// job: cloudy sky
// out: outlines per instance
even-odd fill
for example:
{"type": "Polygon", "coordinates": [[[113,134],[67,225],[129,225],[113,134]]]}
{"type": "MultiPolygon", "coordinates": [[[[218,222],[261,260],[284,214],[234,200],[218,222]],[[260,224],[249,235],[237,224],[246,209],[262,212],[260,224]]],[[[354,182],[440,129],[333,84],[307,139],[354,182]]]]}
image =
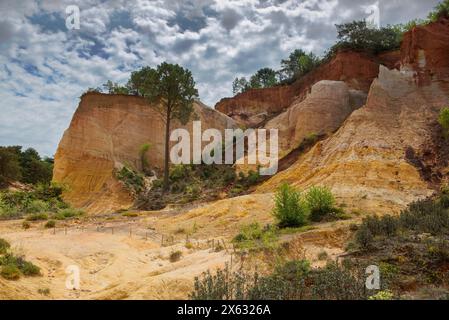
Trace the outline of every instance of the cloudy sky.
{"type": "MultiPolygon", "coordinates": [[[[298,47],[321,55],[336,39],[334,24],[367,18],[366,8],[377,1],[372,0],[163,0],[0,0],[0,145],[21,145],[35,148],[44,155],[52,156],[63,133],[67,127],[79,101],[79,97],[87,88],[100,86],[109,79],[124,84],[132,71],[146,65],[155,66],[163,61],[178,63],[192,70],[202,101],[211,106],[224,97],[231,95],[232,80],[237,76],[247,76],[266,66],[278,69],[280,60],[298,47]],[[67,5],[77,5],[80,10],[80,30],[68,30],[66,26],[67,5]]],[[[438,0],[380,0],[380,21],[382,25],[404,22],[417,17],[425,17],[438,0]]]]}

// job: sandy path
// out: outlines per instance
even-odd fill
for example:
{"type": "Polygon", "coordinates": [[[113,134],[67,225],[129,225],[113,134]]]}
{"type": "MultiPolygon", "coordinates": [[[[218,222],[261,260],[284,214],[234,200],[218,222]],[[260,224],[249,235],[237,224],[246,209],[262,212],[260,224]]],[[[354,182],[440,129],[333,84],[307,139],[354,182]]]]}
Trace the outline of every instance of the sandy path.
{"type": "Polygon", "coordinates": [[[137,235],[131,236],[121,233],[115,234],[93,231],[88,226],[83,230],[68,227],[66,235],[64,229],[57,229],[56,234],[51,230],[34,229],[23,231],[17,229],[16,223],[3,222],[0,235],[11,243],[14,251],[23,254],[42,269],[43,277],[27,278],[23,277],[19,280],[11,282],[0,278],[0,298],[14,298],[35,299],[46,298],[39,294],[38,289],[50,288],[50,294],[47,298],[59,299],[154,299],[187,298],[193,283],[193,277],[210,268],[222,266],[231,257],[224,251],[217,253],[205,248],[189,250],[181,243],[165,247],[150,239],[146,240],[137,235]],[[67,290],[65,283],[68,276],[65,272],[66,268],[73,265],[80,268],[80,290],[67,290]],[[182,251],[183,255],[180,261],[173,263],[169,261],[169,254],[176,250],[182,251]]]}

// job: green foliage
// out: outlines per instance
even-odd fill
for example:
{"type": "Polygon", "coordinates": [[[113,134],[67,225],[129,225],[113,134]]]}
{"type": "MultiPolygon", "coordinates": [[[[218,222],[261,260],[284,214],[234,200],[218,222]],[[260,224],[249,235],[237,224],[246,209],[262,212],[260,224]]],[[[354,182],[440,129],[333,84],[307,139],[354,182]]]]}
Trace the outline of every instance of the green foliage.
{"type": "Polygon", "coordinates": [[[301,200],[300,193],[292,187],[287,184],[282,184],[278,190],[275,196],[275,207],[273,211],[273,214],[276,219],[278,223],[279,227],[283,228],[288,227],[299,227],[304,226],[307,222],[308,211],[303,201],[301,200]]]}
{"type": "Polygon", "coordinates": [[[328,188],[324,187],[311,187],[305,197],[306,202],[308,207],[310,211],[310,218],[312,221],[319,222],[328,216],[336,213],[335,204],[335,199],[332,193],[328,188]]]}
{"type": "Polygon", "coordinates": [[[320,138],[316,133],[311,133],[307,135],[299,145],[298,148],[301,152],[307,151],[306,150],[314,145],[320,138]]]}
{"type": "Polygon", "coordinates": [[[22,179],[22,171],[20,166],[19,157],[18,153],[11,147],[0,147],[0,188],[4,185],[9,181],[16,181],[22,179]]]}
{"type": "Polygon", "coordinates": [[[326,58],[329,59],[335,55],[339,50],[344,49],[359,50],[371,52],[375,54],[386,51],[399,49],[401,44],[403,30],[402,32],[401,28],[391,26],[383,27],[379,29],[370,27],[365,20],[360,21],[354,21],[346,24],[336,25],[338,36],[338,41],[329,51],[326,58]]]}
{"type": "Polygon", "coordinates": [[[281,61],[281,69],[280,73],[283,80],[289,82],[296,80],[308,73],[320,65],[321,61],[318,57],[311,52],[307,54],[304,50],[296,49],[289,56],[289,58],[281,61]]]}
{"type": "MultiPolygon", "coordinates": [[[[163,182],[160,180],[154,180],[149,196],[161,199],[165,201],[171,201],[174,203],[186,203],[201,198],[205,199],[209,197],[215,199],[219,191],[233,183],[236,179],[235,170],[231,165],[215,165],[217,164],[207,165],[203,164],[199,165],[181,165],[172,166],[169,175],[170,187],[169,192],[162,196],[163,182]]],[[[152,207],[152,209],[161,209],[152,207]]]]}
{"type": "Polygon", "coordinates": [[[44,213],[37,213],[29,215],[26,218],[27,221],[41,221],[48,220],[48,214],[44,213]]]}
{"type": "Polygon", "coordinates": [[[13,146],[11,147],[0,147],[0,187],[10,181],[18,181],[31,184],[44,183],[49,184],[52,178],[53,164],[53,159],[47,158],[41,159],[37,151],[31,148],[23,151],[21,146],[13,146]]]}
{"type": "Polygon", "coordinates": [[[428,17],[429,21],[434,22],[438,21],[440,18],[445,17],[449,18],[449,0],[445,0],[441,2],[435,7],[435,10],[430,13],[428,17]]]}
{"type": "Polygon", "coordinates": [[[150,68],[146,70],[145,79],[142,86],[139,90],[146,99],[150,103],[151,107],[160,113],[164,119],[166,127],[165,140],[164,186],[164,190],[168,190],[169,186],[169,152],[170,124],[173,119],[177,120],[182,124],[186,124],[189,120],[193,112],[193,105],[194,99],[198,97],[198,92],[194,85],[196,85],[191,72],[176,64],[171,64],[164,62],[155,69],[150,68]]]}
{"type": "Polygon", "coordinates": [[[48,220],[44,226],[47,230],[48,229],[55,228],[56,226],[56,221],[54,220],[50,220],[49,221],[48,220]]]}
{"type": "Polygon", "coordinates": [[[39,290],[38,288],[38,293],[41,295],[46,296],[50,295],[50,289],[48,288],[40,288],[39,290]]]}
{"type": "Polygon", "coordinates": [[[27,221],[23,221],[22,224],[22,228],[25,230],[27,230],[31,228],[31,224],[27,221]]]}
{"type": "Polygon", "coordinates": [[[195,278],[194,289],[190,295],[192,300],[290,300],[313,299],[346,300],[368,299],[368,293],[365,289],[365,281],[364,274],[355,268],[350,268],[330,263],[323,269],[311,269],[308,260],[294,260],[278,265],[270,274],[262,276],[256,272],[252,273],[242,269],[233,273],[227,264],[224,269],[218,269],[214,275],[209,271],[195,278]]]}
{"type": "Polygon", "coordinates": [[[117,83],[115,83],[110,80],[108,80],[103,86],[108,93],[111,94],[120,94],[129,95],[130,93],[130,91],[128,87],[126,86],[121,86],[117,83]]]}
{"type": "Polygon", "coordinates": [[[20,271],[17,266],[13,265],[5,265],[1,267],[0,275],[5,279],[8,280],[17,280],[19,279],[21,275],[20,271]]]}
{"type": "Polygon", "coordinates": [[[299,49],[294,51],[290,54],[289,58],[281,61],[281,70],[277,71],[270,68],[263,68],[259,70],[253,75],[251,76],[249,81],[244,77],[234,79],[232,86],[234,95],[245,92],[250,89],[268,88],[276,86],[280,84],[291,83],[303,76],[317,67],[321,64],[321,59],[311,52],[309,53],[299,49]]]}
{"type": "Polygon", "coordinates": [[[276,246],[277,234],[276,229],[269,225],[262,228],[259,223],[255,222],[256,223],[249,224],[242,227],[239,234],[234,237],[233,242],[240,248],[272,248],[276,246]]]}
{"type": "Polygon", "coordinates": [[[26,209],[26,213],[38,213],[49,210],[49,204],[46,202],[42,200],[33,200],[27,205],[26,209]]]}
{"type": "Polygon", "coordinates": [[[149,164],[147,158],[147,153],[150,149],[151,148],[151,144],[150,143],[146,143],[142,145],[139,150],[139,155],[141,159],[141,163],[143,172],[146,173],[148,172],[149,168],[149,164]]]}
{"type": "Polygon", "coordinates": [[[32,184],[43,183],[47,184],[51,182],[52,177],[53,165],[53,160],[48,158],[44,160],[42,160],[37,151],[31,148],[30,148],[21,153],[20,162],[22,169],[22,182],[28,183],[32,184]]]}
{"type": "Polygon", "coordinates": [[[311,281],[313,281],[313,285],[311,289],[313,298],[321,300],[362,300],[367,299],[367,292],[365,289],[365,275],[355,268],[353,269],[346,265],[340,266],[333,262],[328,264],[325,268],[315,271],[311,276],[311,281]]]}
{"type": "Polygon", "coordinates": [[[0,239],[0,255],[5,254],[9,250],[10,246],[9,242],[1,238],[0,239]]]}
{"type": "Polygon", "coordinates": [[[170,262],[172,262],[172,263],[176,262],[180,260],[182,256],[182,252],[178,250],[178,251],[171,252],[170,256],[169,257],[170,262]]]}
{"type": "Polygon", "coordinates": [[[176,182],[181,180],[188,179],[191,175],[193,170],[192,167],[193,166],[180,164],[181,165],[176,165],[171,168],[169,177],[172,182],[176,182]]]}
{"type": "Polygon", "coordinates": [[[57,213],[53,215],[53,218],[57,220],[64,220],[79,217],[85,214],[85,213],[83,210],[71,208],[65,208],[67,209],[62,209],[57,212],[57,213]]]}
{"type": "Polygon", "coordinates": [[[136,95],[143,96],[144,94],[145,83],[147,82],[149,77],[150,77],[153,70],[152,68],[147,66],[148,67],[144,67],[137,71],[132,72],[129,80],[127,86],[129,89],[131,94],[136,95]]]}
{"type": "Polygon", "coordinates": [[[17,256],[11,253],[8,253],[0,257],[0,266],[2,266],[2,276],[9,280],[17,280],[22,274],[26,276],[37,276],[41,275],[39,267],[30,262],[25,260],[23,256],[17,256]],[[4,273],[3,270],[7,270],[4,273]]]}
{"type": "Polygon", "coordinates": [[[62,194],[63,188],[56,184],[46,185],[48,184],[39,184],[31,191],[0,192],[0,219],[19,218],[26,214],[31,214],[29,218],[34,219],[44,216],[42,215],[48,216],[48,213],[56,212],[70,207],[62,199],[62,194]]]}
{"type": "Polygon", "coordinates": [[[439,123],[443,129],[445,137],[449,137],[449,108],[443,108],[440,113],[438,120],[439,123]]]}
{"type": "Polygon", "coordinates": [[[374,295],[369,297],[369,300],[394,300],[394,294],[389,290],[384,290],[386,291],[381,291],[374,295]]]}
{"type": "Polygon", "coordinates": [[[378,239],[392,238],[401,234],[406,234],[411,232],[420,233],[428,233],[436,236],[446,234],[449,230],[449,211],[440,199],[430,200],[423,200],[410,204],[407,209],[403,210],[399,216],[386,215],[381,217],[375,216],[370,216],[365,218],[355,234],[355,240],[360,249],[364,250],[372,248],[377,238],[378,239]]]}
{"type": "Polygon", "coordinates": [[[123,166],[122,169],[117,172],[116,173],[116,178],[120,181],[124,183],[127,189],[137,194],[141,193],[144,189],[145,185],[145,180],[143,174],[137,172],[130,168],[126,166],[123,166]]]}
{"type": "Polygon", "coordinates": [[[251,88],[255,89],[262,88],[266,88],[273,87],[278,84],[277,75],[276,71],[270,68],[264,68],[259,70],[250,78],[250,82],[249,84],[251,88]]]}
{"type": "Polygon", "coordinates": [[[246,78],[244,77],[240,78],[237,78],[234,80],[232,85],[233,89],[233,94],[236,95],[240,93],[242,93],[250,89],[250,84],[246,78]]]}

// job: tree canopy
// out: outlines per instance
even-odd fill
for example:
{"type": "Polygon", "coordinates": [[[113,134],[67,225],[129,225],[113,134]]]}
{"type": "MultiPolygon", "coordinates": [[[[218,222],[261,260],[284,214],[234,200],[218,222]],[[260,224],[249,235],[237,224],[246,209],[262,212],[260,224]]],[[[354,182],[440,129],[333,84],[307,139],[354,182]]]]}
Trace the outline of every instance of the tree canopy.
{"type": "Polygon", "coordinates": [[[171,64],[164,62],[155,69],[150,67],[146,67],[132,74],[129,85],[139,94],[146,98],[152,108],[158,111],[165,123],[166,128],[165,137],[165,154],[164,177],[164,189],[167,190],[169,186],[169,148],[170,128],[171,120],[176,119],[182,124],[186,124],[190,119],[193,112],[193,102],[198,96],[196,85],[191,72],[176,64],[171,64]]]}
{"type": "Polygon", "coordinates": [[[31,184],[44,183],[49,183],[52,179],[53,163],[53,159],[49,158],[42,159],[35,149],[30,148],[23,151],[21,146],[12,146],[8,147],[0,147],[0,186],[10,181],[18,181],[31,184]]]}

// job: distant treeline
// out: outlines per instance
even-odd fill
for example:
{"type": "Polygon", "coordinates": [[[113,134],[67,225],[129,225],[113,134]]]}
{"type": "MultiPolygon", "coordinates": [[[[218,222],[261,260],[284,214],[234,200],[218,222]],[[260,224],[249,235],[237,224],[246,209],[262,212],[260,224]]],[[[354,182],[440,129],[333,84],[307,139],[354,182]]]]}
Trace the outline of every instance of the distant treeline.
{"type": "Polygon", "coordinates": [[[53,164],[53,159],[48,157],[42,158],[36,150],[32,148],[29,148],[22,152],[22,146],[12,146],[4,147],[0,146],[0,187],[4,187],[9,182],[16,181],[29,184],[35,184],[42,183],[46,184],[51,182],[52,178],[53,164]]]}

